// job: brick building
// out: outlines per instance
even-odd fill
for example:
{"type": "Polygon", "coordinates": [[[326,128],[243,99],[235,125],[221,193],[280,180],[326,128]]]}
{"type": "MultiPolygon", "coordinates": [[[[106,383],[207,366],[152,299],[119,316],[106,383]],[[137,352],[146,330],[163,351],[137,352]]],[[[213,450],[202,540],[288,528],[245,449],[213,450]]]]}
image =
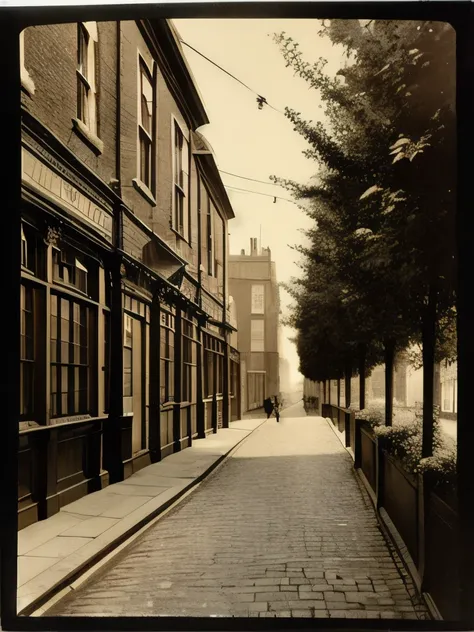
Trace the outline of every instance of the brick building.
{"type": "Polygon", "coordinates": [[[271,250],[267,249],[257,250],[257,239],[251,239],[251,247],[248,256],[244,251],[239,255],[229,255],[229,283],[230,293],[236,306],[238,334],[238,347],[241,363],[241,400],[242,412],[262,407],[264,398],[280,394],[279,359],[279,340],[280,326],[279,321],[280,305],[275,263],[271,259],[271,250]]]}
{"type": "Polygon", "coordinates": [[[239,356],[230,339],[234,328],[229,309],[227,257],[228,221],[234,217],[210,147],[196,130],[209,121],[172,24],[166,20],[52,25],[28,28],[20,37],[22,93],[22,169],[21,374],[19,484],[19,527],[46,518],[71,501],[126,477],[142,467],[190,445],[194,437],[204,437],[238,416],[239,356]]]}

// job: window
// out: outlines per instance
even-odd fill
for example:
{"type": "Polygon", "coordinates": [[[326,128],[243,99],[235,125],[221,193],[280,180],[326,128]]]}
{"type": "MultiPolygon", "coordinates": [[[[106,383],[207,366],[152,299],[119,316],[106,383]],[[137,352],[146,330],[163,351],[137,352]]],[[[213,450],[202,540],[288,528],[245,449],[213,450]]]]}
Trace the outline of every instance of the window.
{"type": "Polygon", "coordinates": [[[196,341],[194,337],[194,326],[192,322],[183,318],[183,373],[182,396],[182,401],[191,402],[195,400],[194,389],[196,370],[196,362],[197,358],[196,345],[196,341]]]}
{"type": "Polygon", "coordinates": [[[104,365],[103,369],[104,375],[104,412],[108,412],[110,403],[110,336],[111,332],[110,325],[110,312],[104,311],[104,359],[104,365]]]}
{"type": "Polygon", "coordinates": [[[23,269],[40,278],[45,278],[45,256],[44,258],[45,248],[43,240],[39,238],[38,233],[34,228],[27,224],[23,223],[21,227],[21,265],[23,269]]]}
{"type": "Polygon", "coordinates": [[[251,314],[264,314],[265,285],[252,285],[251,294],[251,314]]]}
{"type": "Polygon", "coordinates": [[[189,226],[189,144],[177,122],[174,120],[174,163],[173,167],[174,175],[173,226],[173,227],[185,240],[190,241],[189,226]]]}
{"type": "Polygon", "coordinates": [[[153,190],[153,138],[154,96],[153,91],[152,78],[144,62],[140,58],[139,63],[139,100],[138,134],[139,150],[139,169],[138,173],[140,181],[152,192],[153,190]]]}
{"type": "Polygon", "coordinates": [[[33,81],[25,67],[24,53],[25,53],[24,39],[24,35],[25,31],[21,31],[19,38],[19,49],[20,63],[21,83],[22,87],[31,95],[33,95],[35,91],[35,86],[33,81]]]}
{"type": "Polygon", "coordinates": [[[232,361],[230,363],[230,385],[229,392],[230,396],[236,396],[238,392],[238,367],[236,362],[232,361]]]}
{"type": "Polygon", "coordinates": [[[160,340],[160,402],[163,404],[174,400],[174,315],[163,311],[161,315],[160,340]]]}
{"type": "Polygon", "coordinates": [[[214,215],[215,211],[214,207],[208,195],[207,216],[207,254],[208,258],[207,262],[208,272],[209,276],[214,276],[215,272],[215,258],[214,235],[214,215]]]}
{"type": "Polygon", "coordinates": [[[90,308],[68,298],[52,294],[51,302],[51,417],[79,414],[90,413],[91,363],[89,344],[92,317],[90,308]]]}
{"type": "Polygon", "coordinates": [[[211,336],[204,335],[204,397],[211,397],[215,394],[222,395],[224,387],[224,350],[222,342],[211,336]]]}
{"type": "Polygon", "coordinates": [[[251,320],[251,352],[264,352],[264,320],[251,320]]]}
{"type": "Polygon", "coordinates": [[[125,313],[124,318],[124,338],[123,361],[123,397],[132,397],[133,393],[133,318],[125,313]]]}
{"type": "Polygon", "coordinates": [[[34,317],[34,291],[31,287],[21,284],[21,321],[20,344],[21,348],[20,353],[20,415],[22,420],[26,420],[32,416],[34,411],[34,376],[35,362],[34,317]]]}
{"type": "Polygon", "coordinates": [[[96,92],[96,44],[98,41],[97,27],[95,22],[78,23],[77,79],[77,117],[90,132],[95,135],[97,134],[97,115],[96,92]]]}
{"type": "Polygon", "coordinates": [[[73,287],[87,295],[88,283],[88,269],[83,265],[78,257],[71,251],[67,249],[61,250],[54,248],[53,253],[53,279],[60,282],[73,287]]]}

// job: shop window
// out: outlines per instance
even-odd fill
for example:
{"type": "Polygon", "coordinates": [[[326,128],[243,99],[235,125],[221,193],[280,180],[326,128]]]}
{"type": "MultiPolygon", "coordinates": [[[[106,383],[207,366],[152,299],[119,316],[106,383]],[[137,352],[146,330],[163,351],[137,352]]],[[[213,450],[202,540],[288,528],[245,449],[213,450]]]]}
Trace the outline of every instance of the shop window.
{"type": "Polygon", "coordinates": [[[73,252],[67,249],[61,250],[54,248],[53,253],[53,277],[54,281],[62,283],[71,286],[85,294],[88,294],[88,269],[73,252]]]}
{"type": "Polygon", "coordinates": [[[133,318],[125,313],[124,318],[124,337],[123,360],[123,397],[127,398],[133,396],[133,318]]]}
{"type": "Polygon", "coordinates": [[[59,417],[67,415],[90,414],[92,406],[92,376],[90,340],[93,340],[93,325],[92,308],[71,299],[53,294],[51,298],[51,338],[50,342],[51,356],[51,417],[59,417]]]}
{"type": "Polygon", "coordinates": [[[108,413],[110,402],[110,336],[111,332],[110,327],[110,312],[104,310],[104,337],[103,341],[104,347],[104,364],[103,368],[104,380],[104,412],[108,413]]]}
{"type": "Polygon", "coordinates": [[[238,392],[238,364],[231,360],[230,365],[230,396],[236,396],[238,392]]]}
{"type": "Polygon", "coordinates": [[[43,279],[45,276],[45,265],[44,267],[45,259],[44,255],[45,251],[44,242],[40,239],[37,231],[32,227],[26,223],[22,223],[21,230],[21,264],[22,268],[35,276],[43,279]]]}
{"type": "Polygon", "coordinates": [[[34,292],[33,288],[22,284],[20,297],[21,319],[20,344],[20,420],[31,420],[34,412],[34,384],[35,362],[35,339],[34,316],[34,292]]]}
{"type": "Polygon", "coordinates": [[[194,337],[194,327],[193,323],[183,319],[183,373],[182,396],[182,401],[190,402],[194,401],[194,391],[193,387],[195,382],[196,364],[197,356],[196,345],[196,341],[194,337]]]}
{"type": "Polygon", "coordinates": [[[175,334],[174,329],[174,316],[164,311],[161,313],[160,328],[160,399],[161,405],[174,400],[174,338],[175,334]]]}

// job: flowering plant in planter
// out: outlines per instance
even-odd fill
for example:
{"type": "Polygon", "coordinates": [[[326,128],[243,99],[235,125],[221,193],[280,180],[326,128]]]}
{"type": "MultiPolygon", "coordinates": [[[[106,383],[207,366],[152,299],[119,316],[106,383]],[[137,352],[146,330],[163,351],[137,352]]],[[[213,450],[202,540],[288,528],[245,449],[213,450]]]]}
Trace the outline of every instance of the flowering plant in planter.
{"type": "Polygon", "coordinates": [[[447,446],[445,445],[432,456],[421,460],[418,466],[417,471],[421,473],[426,473],[432,476],[433,481],[437,487],[439,485],[455,488],[457,479],[457,465],[456,450],[455,446],[447,446]]]}
{"type": "Polygon", "coordinates": [[[382,425],[384,421],[384,415],[383,411],[379,408],[375,407],[368,407],[361,410],[349,409],[355,414],[355,418],[357,419],[366,421],[373,429],[382,425]]]}
{"type": "MultiPolygon", "coordinates": [[[[407,471],[411,473],[417,473],[422,455],[422,417],[418,414],[414,421],[399,425],[391,426],[380,426],[375,429],[375,433],[388,453],[398,459],[407,471]]],[[[444,446],[441,429],[439,421],[439,417],[435,414],[433,429],[433,450],[436,455],[444,446]]]]}

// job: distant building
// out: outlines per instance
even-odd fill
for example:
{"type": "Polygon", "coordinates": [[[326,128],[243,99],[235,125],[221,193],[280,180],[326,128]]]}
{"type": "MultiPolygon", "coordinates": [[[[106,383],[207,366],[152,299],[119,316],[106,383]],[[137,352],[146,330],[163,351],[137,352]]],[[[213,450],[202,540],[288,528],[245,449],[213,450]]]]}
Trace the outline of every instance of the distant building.
{"type": "Polygon", "coordinates": [[[241,404],[243,412],[262,407],[264,398],[280,394],[279,361],[279,318],[280,306],[275,264],[271,259],[270,249],[257,249],[257,239],[251,239],[250,255],[243,250],[240,255],[229,255],[229,292],[236,306],[238,332],[238,350],[240,354],[241,388],[241,404]]]}

